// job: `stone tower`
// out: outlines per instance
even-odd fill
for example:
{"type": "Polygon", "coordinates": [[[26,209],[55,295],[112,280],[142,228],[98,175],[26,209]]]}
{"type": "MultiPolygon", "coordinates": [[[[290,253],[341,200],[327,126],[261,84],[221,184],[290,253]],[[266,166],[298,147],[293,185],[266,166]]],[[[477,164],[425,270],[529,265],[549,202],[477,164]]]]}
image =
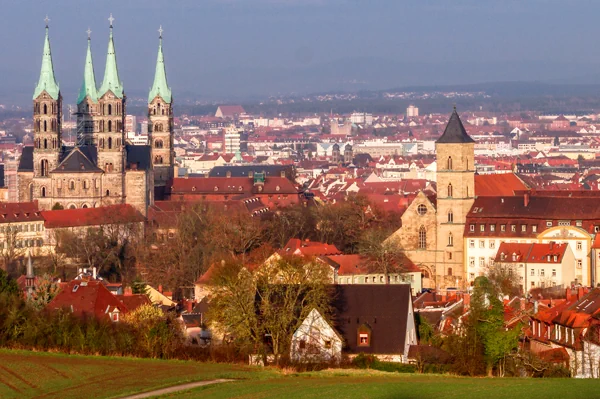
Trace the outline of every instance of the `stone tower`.
{"type": "Polygon", "coordinates": [[[436,142],[437,176],[437,243],[436,267],[436,284],[440,287],[455,287],[464,288],[465,275],[464,264],[464,242],[463,237],[467,213],[469,212],[474,200],[474,177],[475,173],[474,152],[474,140],[467,134],[455,108],[443,134],[436,142]]]}
{"type": "Polygon", "coordinates": [[[98,96],[92,57],[91,46],[90,30],[88,30],[87,50],[84,69],[84,75],[82,84],[77,101],[77,135],[78,145],[90,145],[94,144],[94,134],[97,130],[97,118],[100,108],[98,101],[98,96]]]}
{"type": "Polygon", "coordinates": [[[344,149],[344,162],[345,164],[349,164],[352,163],[353,157],[353,149],[351,145],[347,143],[344,149]]]}
{"type": "Polygon", "coordinates": [[[39,79],[33,95],[34,146],[33,153],[33,177],[28,189],[28,200],[39,199],[42,206],[47,202],[44,198],[50,197],[51,187],[50,171],[58,167],[60,152],[62,147],[61,134],[61,122],[62,98],[58,84],[55,80],[48,30],[48,19],[46,18],[46,29],[41,70],[39,79]]]}
{"type": "Polygon", "coordinates": [[[159,44],[154,81],[148,97],[148,116],[149,140],[151,147],[151,159],[154,176],[154,186],[165,186],[167,181],[173,178],[174,148],[173,145],[173,121],[172,96],[170,88],[168,87],[162,47],[162,26],[159,30],[159,44]]]}
{"type": "Polygon", "coordinates": [[[104,172],[102,185],[104,192],[103,204],[107,205],[122,202],[124,197],[125,143],[124,139],[125,111],[126,96],[125,96],[122,83],[119,78],[115,49],[113,39],[113,19],[111,14],[110,20],[110,30],[108,48],[104,78],[98,93],[99,112],[97,117],[98,125],[94,140],[96,144],[98,153],[97,158],[97,164],[104,172]]]}
{"type": "Polygon", "coordinates": [[[332,151],[332,155],[331,160],[333,163],[337,163],[341,162],[341,156],[339,143],[338,145],[337,143],[333,145],[332,151]]]}

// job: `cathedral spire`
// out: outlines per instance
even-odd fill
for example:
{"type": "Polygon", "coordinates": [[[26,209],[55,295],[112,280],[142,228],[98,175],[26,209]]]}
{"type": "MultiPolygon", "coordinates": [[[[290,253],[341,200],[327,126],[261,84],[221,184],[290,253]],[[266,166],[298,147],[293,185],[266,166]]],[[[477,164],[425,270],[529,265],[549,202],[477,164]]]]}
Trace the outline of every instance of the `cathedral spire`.
{"type": "Polygon", "coordinates": [[[35,99],[45,90],[55,101],[59,98],[59,86],[55,79],[50,44],[49,35],[48,16],[45,19],[46,24],[45,31],[45,37],[41,70],[39,79],[32,98],[35,99]]]}
{"type": "Polygon", "coordinates": [[[82,84],[77,101],[77,105],[78,104],[85,100],[88,95],[93,102],[97,102],[98,100],[94,70],[93,65],[91,49],[91,37],[90,39],[91,30],[87,29],[88,37],[87,51],[84,70],[84,76],[82,84]]]}
{"type": "Polygon", "coordinates": [[[104,78],[98,94],[100,97],[110,91],[118,98],[123,98],[123,87],[119,78],[116,57],[113,39],[113,23],[114,19],[111,14],[109,18],[110,26],[110,30],[108,47],[104,78]]]}
{"type": "Polygon", "coordinates": [[[159,29],[159,45],[156,66],[154,81],[148,97],[148,103],[151,103],[154,98],[158,95],[167,103],[171,103],[172,100],[171,95],[171,91],[168,86],[164,61],[164,57],[162,49],[162,34],[163,30],[161,25],[159,29]]]}

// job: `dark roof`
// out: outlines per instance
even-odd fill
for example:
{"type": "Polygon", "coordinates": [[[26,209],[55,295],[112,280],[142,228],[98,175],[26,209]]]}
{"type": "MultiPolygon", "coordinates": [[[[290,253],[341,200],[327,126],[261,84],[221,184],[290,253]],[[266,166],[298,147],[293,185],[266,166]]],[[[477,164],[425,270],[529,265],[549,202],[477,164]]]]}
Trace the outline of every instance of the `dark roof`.
{"type": "Polygon", "coordinates": [[[238,166],[236,165],[216,166],[211,169],[208,175],[210,177],[226,177],[228,172],[230,173],[230,177],[248,177],[250,172],[255,173],[264,173],[266,177],[281,177],[281,173],[284,172],[287,177],[292,178],[294,165],[270,165],[256,164],[254,165],[242,165],[238,166]]]}
{"type": "Polygon", "coordinates": [[[78,173],[101,172],[103,171],[96,166],[96,151],[95,147],[86,146],[82,147],[76,147],[67,152],[58,167],[51,172],[53,173],[78,173]]]}
{"type": "Polygon", "coordinates": [[[465,129],[455,108],[450,118],[443,134],[435,143],[473,143],[474,141],[467,133],[465,129]]]}
{"type": "Polygon", "coordinates": [[[20,172],[33,172],[33,146],[25,146],[22,150],[21,156],[19,161],[18,170],[20,172]]]}
{"type": "Polygon", "coordinates": [[[152,166],[151,161],[151,147],[147,145],[126,145],[127,159],[127,169],[133,169],[131,165],[136,165],[137,170],[150,170],[152,166]]]}
{"type": "Polygon", "coordinates": [[[333,304],[333,314],[336,329],[345,340],[345,349],[352,353],[395,354],[404,353],[408,317],[415,317],[409,313],[411,302],[410,284],[395,284],[393,285],[335,285],[336,294],[333,304]],[[364,326],[368,327],[371,331],[371,344],[367,347],[359,347],[357,341],[358,329],[364,326]]]}

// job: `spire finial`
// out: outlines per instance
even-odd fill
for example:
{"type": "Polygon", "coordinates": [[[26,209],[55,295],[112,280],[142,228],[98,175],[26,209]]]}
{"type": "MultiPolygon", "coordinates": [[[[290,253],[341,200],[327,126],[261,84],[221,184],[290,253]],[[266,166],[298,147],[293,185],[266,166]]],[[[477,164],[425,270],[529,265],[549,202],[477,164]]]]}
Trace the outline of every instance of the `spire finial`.
{"type": "Polygon", "coordinates": [[[110,13],[110,15],[108,19],[110,24],[110,28],[114,27],[113,26],[113,20],[114,22],[115,18],[114,19],[112,13],[110,13]]]}
{"type": "Polygon", "coordinates": [[[163,31],[162,26],[161,24],[158,30],[159,34],[159,38],[162,39],[162,34],[164,30],[163,31]]]}
{"type": "Polygon", "coordinates": [[[48,16],[47,14],[44,20],[45,22],[45,27],[47,28],[49,27],[49,23],[50,19],[48,16]]]}
{"type": "Polygon", "coordinates": [[[91,34],[92,32],[90,28],[88,26],[88,30],[86,32],[88,35],[88,40],[92,39],[91,38],[91,34]]]}
{"type": "Polygon", "coordinates": [[[456,103],[454,103],[453,105],[453,109],[456,113],[456,103]]]}

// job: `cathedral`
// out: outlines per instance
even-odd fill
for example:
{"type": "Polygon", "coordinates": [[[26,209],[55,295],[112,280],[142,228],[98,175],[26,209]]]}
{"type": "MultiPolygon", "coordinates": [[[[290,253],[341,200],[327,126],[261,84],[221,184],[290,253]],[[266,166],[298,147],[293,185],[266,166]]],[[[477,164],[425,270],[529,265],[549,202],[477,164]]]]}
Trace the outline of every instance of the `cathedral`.
{"type": "Polygon", "coordinates": [[[33,95],[33,120],[34,142],[33,146],[24,147],[18,167],[18,189],[19,201],[38,201],[40,209],[62,208],[67,209],[96,207],[125,203],[130,204],[146,215],[148,206],[153,203],[155,189],[158,193],[173,176],[174,151],[173,146],[173,99],[167,81],[162,46],[162,27],[159,31],[159,44],[154,81],[148,99],[149,145],[133,145],[127,142],[125,133],[126,97],[123,85],[119,77],[113,34],[113,19],[111,14],[108,47],[104,77],[99,88],[96,84],[89,31],[83,78],[77,101],[77,141],[73,147],[65,146],[61,138],[62,95],[54,74],[47,20],[40,76],[33,95]]]}

